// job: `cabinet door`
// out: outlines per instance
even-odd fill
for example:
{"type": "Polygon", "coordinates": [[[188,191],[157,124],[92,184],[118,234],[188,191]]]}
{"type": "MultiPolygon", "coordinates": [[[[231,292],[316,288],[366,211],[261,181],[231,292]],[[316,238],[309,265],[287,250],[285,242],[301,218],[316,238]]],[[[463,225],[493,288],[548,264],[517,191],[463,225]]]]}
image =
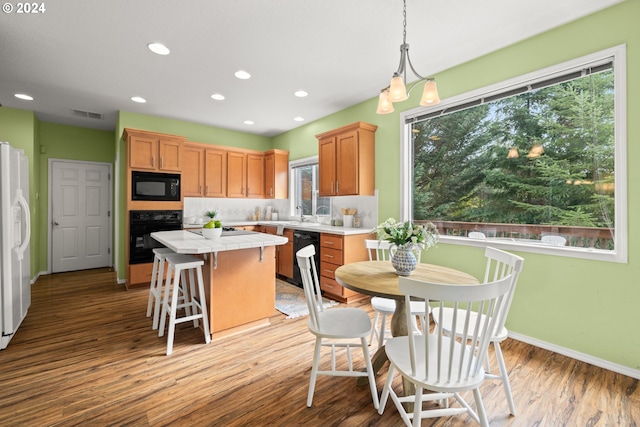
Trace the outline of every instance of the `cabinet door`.
{"type": "Polygon", "coordinates": [[[289,242],[284,245],[278,246],[277,269],[277,273],[281,275],[289,278],[293,278],[293,230],[289,229],[284,231],[284,236],[288,238],[289,242]]]}
{"type": "Polygon", "coordinates": [[[336,166],[336,141],[335,137],[324,138],[319,140],[319,195],[322,197],[336,195],[335,188],[336,166]]]}
{"type": "Polygon", "coordinates": [[[157,139],[150,137],[141,137],[137,136],[135,137],[131,137],[129,143],[129,166],[133,169],[139,169],[156,170],[157,166],[157,161],[156,157],[157,153],[157,139]]]}
{"type": "Polygon", "coordinates": [[[288,179],[288,152],[268,152],[265,156],[265,198],[274,199],[288,199],[288,188],[289,184],[288,179]]]}
{"type": "Polygon", "coordinates": [[[180,172],[182,171],[182,167],[183,145],[182,141],[167,139],[159,139],[159,154],[160,158],[159,160],[158,169],[163,171],[180,172]]]}
{"type": "Polygon", "coordinates": [[[227,153],[222,150],[207,149],[205,152],[205,197],[226,197],[227,185],[227,153]]]}
{"type": "Polygon", "coordinates": [[[351,131],[336,137],[336,193],[339,195],[358,195],[358,179],[359,173],[358,169],[359,165],[358,158],[358,131],[351,131]]]}
{"type": "Polygon", "coordinates": [[[265,155],[265,163],[264,161],[265,169],[265,185],[264,192],[265,198],[271,199],[275,198],[275,154],[271,153],[265,155]]]}
{"type": "Polygon", "coordinates": [[[181,185],[184,197],[200,197],[204,195],[204,149],[192,146],[185,145],[184,150],[184,169],[181,175],[182,182],[181,185]]]}
{"type": "Polygon", "coordinates": [[[239,198],[246,197],[246,185],[245,181],[246,177],[246,155],[243,153],[229,151],[227,154],[227,197],[232,198],[239,198]]]}
{"type": "Polygon", "coordinates": [[[264,159],[264,155],[260,154],[247,154],[247,192],[246,190],[247,197],[256,198],[264,198],[264,176],[265,172],[264,159]]]}

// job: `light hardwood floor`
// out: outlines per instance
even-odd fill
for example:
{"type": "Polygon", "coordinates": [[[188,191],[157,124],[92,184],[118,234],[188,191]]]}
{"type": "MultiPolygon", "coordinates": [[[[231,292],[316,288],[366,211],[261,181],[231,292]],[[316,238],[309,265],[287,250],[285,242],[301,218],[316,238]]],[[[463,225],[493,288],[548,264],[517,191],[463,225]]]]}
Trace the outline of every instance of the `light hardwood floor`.
{"type": "MultiPolygon", "coordinates": [[[[113,271],[103,269],[42,276],[33,287],[33,301],[27,317],[7,349],[0,351],[0,426],[183,426],[403,426],[394,406],[389,402],[382,417],[373,409],[368,387],[357,387],[353,378],[319,377],[312,409],[305,406],[313,347],[313,336],[307,331],[306,318],[285,320],[285,316],[275,311],[269,327],[205,345],[200,331],[183,323],[176,334],[173,356],[165,356],[166,342],[151,330],[151,319],[146,317],[147,290],[126,291],[122,285],[117,285],[113,271]]],[[[486,381],[481,389],[492,426],[640,426],[640,391],[636,380],[509,339],[502,346],[510,373],[518,415],[510,416],[500,383],[486,381]]],[[[458,426],[474,424],[468,417],[450,417],[423,422],[423,426],[458,426]]],[[[377,385],[380,393],[386,377],[386,366],[378,377],[377,385]]],[[[355,357],[356,366],[363,367],[361,357],[355,357]]],[[[368,302],[357,304],[370,311],[368,302]]]]}

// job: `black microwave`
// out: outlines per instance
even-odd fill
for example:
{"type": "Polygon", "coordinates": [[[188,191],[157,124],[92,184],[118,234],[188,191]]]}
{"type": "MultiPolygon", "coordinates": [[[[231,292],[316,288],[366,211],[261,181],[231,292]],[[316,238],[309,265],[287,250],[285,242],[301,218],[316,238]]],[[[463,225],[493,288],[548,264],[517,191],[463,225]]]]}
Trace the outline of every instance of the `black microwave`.
{"type": "Polygon", "coordinates": [[[149,172],[132,171],[132,183],[131,196],[132,200],[145,201],[180,201],[181,197],[180,186],[180,174],[172,174],[149,172]]]}

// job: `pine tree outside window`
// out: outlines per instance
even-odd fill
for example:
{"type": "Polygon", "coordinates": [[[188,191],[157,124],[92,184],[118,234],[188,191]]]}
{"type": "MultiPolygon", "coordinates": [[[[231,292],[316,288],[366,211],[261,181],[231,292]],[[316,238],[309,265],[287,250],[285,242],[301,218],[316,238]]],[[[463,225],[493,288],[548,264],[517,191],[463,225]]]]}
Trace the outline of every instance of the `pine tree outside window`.
{"type": "Polygon", "coordinates": [[[448,100],[435,107],[418,109],[403,114],[403,217],[417,222],[430,221],[439,227],[442,241],[460,244],[504,246],[528,251],[626,262],[626,168],[624,47],[619,47],[537,72],[448,100]],[[545,235],[561,235],[567,243],[561,247],[540,242],[545,235]],[[488,238],[483,241],[467,238],[471,231],[482,232],[488,238]]]}

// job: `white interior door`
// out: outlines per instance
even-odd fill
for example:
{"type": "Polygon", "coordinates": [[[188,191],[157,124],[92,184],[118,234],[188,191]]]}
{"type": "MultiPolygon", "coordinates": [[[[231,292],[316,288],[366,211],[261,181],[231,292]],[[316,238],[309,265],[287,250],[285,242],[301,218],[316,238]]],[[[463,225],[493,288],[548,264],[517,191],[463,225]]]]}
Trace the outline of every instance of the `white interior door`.
{"type": "Polygon", "coordinates": [[[51,186],[49,199],[51,216],[51,261],[53,273],[111,266],[110,239],[110,165],[99,163],[69,162],[54,160],[50,162],[50,178],[51,186]]]}

